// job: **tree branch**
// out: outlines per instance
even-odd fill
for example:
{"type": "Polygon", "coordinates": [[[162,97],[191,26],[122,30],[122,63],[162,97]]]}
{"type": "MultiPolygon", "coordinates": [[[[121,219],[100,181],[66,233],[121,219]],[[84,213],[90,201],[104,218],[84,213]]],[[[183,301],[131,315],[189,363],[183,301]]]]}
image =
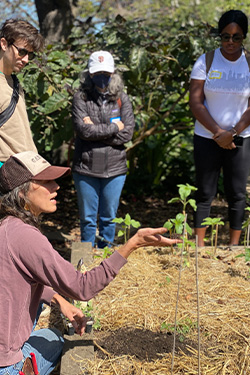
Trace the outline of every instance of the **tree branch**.
{"type": "Polygon", "coordinates": [[[162,120],[163,120],[170,115],[171,112],[174,111],[175,108],[178,103],[183,99],[186,94],[188,90],[188,88],[185,89],[185,90],[179,97],[172,105],[169,110],[165,112],[161,119],[151,128],[140,134],[135,140],[131,146],[126,149],[127,152],[134,148],[139,144],[146,138],[155,133],[158,127],[162,124],[162,120]]]}

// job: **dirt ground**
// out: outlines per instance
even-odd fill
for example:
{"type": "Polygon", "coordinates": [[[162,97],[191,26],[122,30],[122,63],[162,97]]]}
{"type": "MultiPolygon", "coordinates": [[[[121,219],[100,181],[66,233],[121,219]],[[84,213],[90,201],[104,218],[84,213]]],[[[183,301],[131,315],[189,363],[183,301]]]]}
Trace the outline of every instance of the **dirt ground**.
{"type": "MultiPolygon", "coordinates": [[[[94,299],[94,315],[96,320],[100,321],[100,330],[95,332],[95,362],[87,362],[83,359],[82,374],[89,375],[162,374],[245,375],[250,374],[249,346],[250,342],[250,299],[249,266],[243,257],[235,257],[245,251],[242,247],[237,247],[231,251],[227,250],[228,236],[228,225],[220,227],[216,252],[208,246],[195,252],[194,248],[182,253],[182,249],[144,248],[132,254],[127,265],[122,269],[116,279],[94,299]]],[[[139,200],[134,197],[122,199],[117,217],[124,217],[127,212],[134,219],[140,221],[143,227],[149,226],[157,227],[180,212],[181,207],[166,203],[171,198],[167,196],[161,199],[143,197],[139,200]]],[[[43,217],[43,230],[59,230],[66,234],[73,236],[73,240],[79,240],[80,233],[75,192],[71,186],[66,186],[60,200],[57,213],[43,217]]],[[[216,199],[211,212],[226,222],[227,206],[223,200],[216,199]]],[[[67,259],[70,249],[70,241],[65,244],[54,240],[53,246],[67,259]]],[[[61,327],[60,317],[55,310],[49,324],[61,327]]],[[[45,319],[39,323],[43,326],[49,323],[45,319]]],[[[191,212],[190,217],[189,225],[192,226],[191,212]]],[[[101,262],[96,259],[93,265],[101,262]]],[[[52,373],[58,375],[58,369],[52,373]]]]}

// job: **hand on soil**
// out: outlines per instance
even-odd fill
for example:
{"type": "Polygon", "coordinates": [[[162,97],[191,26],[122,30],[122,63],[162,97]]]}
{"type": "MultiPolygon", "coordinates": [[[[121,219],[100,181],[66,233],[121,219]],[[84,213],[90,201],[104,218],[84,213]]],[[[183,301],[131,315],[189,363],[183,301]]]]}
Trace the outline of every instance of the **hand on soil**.
{"type": "Polygon", "coordinates": [[[54,298],[59,305],[62,313],[65,317],[67,317],[72,324],[76,333],[82,336],[85,331],[86,325],[88,318],[86,318],[81,310],[69,302],[59,295],[55,294],[54,298]]]}

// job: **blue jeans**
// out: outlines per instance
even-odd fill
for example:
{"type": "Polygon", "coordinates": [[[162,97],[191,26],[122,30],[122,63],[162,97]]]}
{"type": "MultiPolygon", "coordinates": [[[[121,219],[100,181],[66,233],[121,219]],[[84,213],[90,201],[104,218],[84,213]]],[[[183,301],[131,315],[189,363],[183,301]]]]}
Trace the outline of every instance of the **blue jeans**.
{"type": "MultiPolygon", "coordinates": [[[[0,368],[0,375],[18,375],[22,369],[24,362],[27,357],[30,357],[30,353],[34,353],[36,358],[38,369],[40,375],[46,375],[51,373],[55,367],[59,360],[63,349],[64,341],[61,332],[54,328],[42,329],[32,332],[28,340],[24,344],[22,348],[23,357],[22,361],[10,366],[0,368]]],[[[34,328],[42,309],[42,305],[40,305],[38,311],[37,319],[34,324],[34,328]]]]}
{"type": "MultiPolygon", "coordinates": [[[[114,241],[116,224],[111,221],[116,217],[116,215],[122,190],[126,179],[126,175],[121,175],[109,178],[99,178],[81,175],[77,173],[73,173],[73,176],[76,188],[80,218],[81,240],[83,242],[91,242],[94,247],[97,224],[97,217],[99,213],[99,235],[107,241],[112,242],[114,241]]],[[[103,241],[98,241],[97,244],[99,248],[104,248],[108,244],[103,241]]]]}

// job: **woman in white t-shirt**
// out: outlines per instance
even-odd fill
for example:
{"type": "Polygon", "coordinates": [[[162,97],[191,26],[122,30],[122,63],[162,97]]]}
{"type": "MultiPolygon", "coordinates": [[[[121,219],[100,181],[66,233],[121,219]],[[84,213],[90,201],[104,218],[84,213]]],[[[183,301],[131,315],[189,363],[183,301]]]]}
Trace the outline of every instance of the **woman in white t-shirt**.
{"type": "Polygon", "coordinates": [[[194,219],[195,232],[198,237],[198,246],[204,246],[204,240],[206,228],[202,223],[204,219],[209,216],[212,200],[216,194],[218,181],[221,169],[223,169],[224,186],[229,208],[230,236],[229,245],[237,245],[239,242],[245,209],[246,184],[250,168],[250,108],[249,104],[250,92],[250,75],[249,68],[242,42],[246,37],[248,29],[248,21],[246,15],[238,10],[230,10],[222,15],[219,21],[218,28],[221,40],[221,47],[215,50],[213,59],[210,69],[206,72],[205,54],[199,57],[194,66],[191,74],[190,93],[190,108],[196,119],[194,141],[194,155],[196,171],[196,184],[198,189],[196,196],[197,209],[194,219]]]}

